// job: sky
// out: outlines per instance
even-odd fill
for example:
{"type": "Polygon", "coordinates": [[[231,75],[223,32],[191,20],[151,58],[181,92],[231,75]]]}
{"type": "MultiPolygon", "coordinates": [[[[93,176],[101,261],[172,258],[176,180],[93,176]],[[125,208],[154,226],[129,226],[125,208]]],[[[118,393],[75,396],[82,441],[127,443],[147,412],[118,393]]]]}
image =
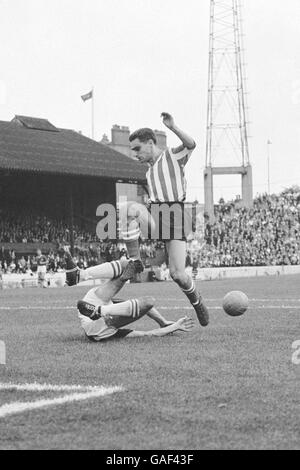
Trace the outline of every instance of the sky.
{"type": "MultiPolygon", "coordinates": [[[[17,114],[45,118],[57,126],[81,131],[91,137],[91,101],[83,102],[80,97],[95,87],[95,138],[100,141],[104,133],[109,136],[113,124],[129,126],[131,130],[141,127],[163,128],[160,117],[162,111],[170,112],[179,126],[195,138],[197,147],[186,169],[188,188],[187,199],[203,202],[203,171],[205,164],[208,62],[209,40],[209,0],[48,0],[0,0],[0,120],[10,120],[17,114]]],[[[300,135],[299,131],[300,109],[300,0],[243,0],[243,18],[249,112],[250,159],[253,169],[254,195],[268,191],[267,141],[270,140],[270,173],[271,191],[276,193],[294,184],[300,184],[300,135]]],[[[227,200],[241,193],[239,176],[215,177],[214,184],[215,203],[221,196],[227,200]]],[[[167,131],[169,145],[177,145],[177,138],[167,131]]]]}

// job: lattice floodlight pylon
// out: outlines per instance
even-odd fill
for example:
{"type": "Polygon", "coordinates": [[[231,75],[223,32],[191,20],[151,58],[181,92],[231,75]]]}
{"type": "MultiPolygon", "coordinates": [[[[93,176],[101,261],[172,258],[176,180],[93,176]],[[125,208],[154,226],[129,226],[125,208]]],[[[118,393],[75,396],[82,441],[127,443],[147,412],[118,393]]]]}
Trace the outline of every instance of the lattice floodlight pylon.
{"type": "Polygon", "coordinates": [[[246,98],[245,71],[241,9],[241,4],[236,0],[211,0],[210,5],[209,73],[208,84],[207,129],[206,154],[206,167],[204,173],[205,205],[206,212],[213,217],[213,175],[238,174],[242,175],[242,201],[247,207],[252,204],[253,191],[252,184],[252,170],[249,157],[247,107],[246,98]]]}
{"type": "Polygon", "coordinates": [[[249,164],[249,152],[248,145],[246,91],[245,83],[242,24],[241,17],[241,5],[235,0],[225,0],[221,1],[211,0],[210,11],[209,73],[208,88],[207,133],[206,166],[230,165],[237,164],[244,166],[249,164]]]}

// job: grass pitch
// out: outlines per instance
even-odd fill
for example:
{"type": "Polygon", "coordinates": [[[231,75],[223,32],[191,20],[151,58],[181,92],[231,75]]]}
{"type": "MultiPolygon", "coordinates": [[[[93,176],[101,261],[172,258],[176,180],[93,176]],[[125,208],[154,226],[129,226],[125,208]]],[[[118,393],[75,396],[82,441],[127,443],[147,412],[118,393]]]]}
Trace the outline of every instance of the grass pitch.
{"type": "MultiPolygon", "coordinates": [[[[38,289],[10,290],[0,292],[0,340],[5,341],[7,352],[7,364],[0,366],[0,384],[25,384],[76,385],[84,387],[122,387],[122,391],[108,395],[63,403],[0,417],[0,449],[112,449],[116,450],[143,449],[300,449],[299,406],[299,389],[300,367],[292,363],[292,342],[300,340],[299,317],[300,307],[299,276],[287,276],[204,282],[199,287],[211,310],[211,324],[204,330],[198,324],[192,333],[177,333],[169,337],[114,340],[103,343],[91,343],[85,339],[78,322],[74,306],[88,289],[83,287],[44,290],[38,289]],[[250,308],[241,318],[230,318],[221,309],[222,297],[231,290],[242,290],[250,297],[250,308]]],[[[121,294],[125,298],[151,294],[157,299],[157,306],[168,319],[176,319],[187,314],[195,315],[175,283],[127,284],[121,294]]],[[[5,388],[0,386],[0,414],[4,404],[56,399],[74,392],[51,390],[36,390],[5,388]]],[[[152,329],[155,325],[150,319],[144,318],[132,326],[138,329],[152,329]]]]}

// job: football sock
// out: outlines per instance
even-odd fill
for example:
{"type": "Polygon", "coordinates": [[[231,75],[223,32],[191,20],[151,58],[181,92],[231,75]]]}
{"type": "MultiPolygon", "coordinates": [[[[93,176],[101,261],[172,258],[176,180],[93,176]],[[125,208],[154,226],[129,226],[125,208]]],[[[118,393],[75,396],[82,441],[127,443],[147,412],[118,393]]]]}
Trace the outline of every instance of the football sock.
{"type": "Polygon", "coordinates": [[[198,291],[197,291],[193,280],[191,280],[191,287],[187,289],[184,289],[182,288],[183,293],[186,295],[190,302],[193,306],[196,305],[200,302],[200,297],[198,291]]]}
{"type": "Polygon", "coordinates": [[[128,254],[129,257],[133,259],[140,259],[139,241],[137,240],[133,240],[131,241],[126,241],[126,246],[128,254]]]}
{"type": "Polygon", "coordinates": [[[136,220],[132,220],[128,225],[126,230],[122,230],[121,235],[126,245],[128,256],[133,259],[140,259],[139,241],[140,233],[140,229],[138,224],[136,220]]]}
{"type": "Polygon", "coordinates": [[[117,278],[122,274],[123,270],[120,261],[109,262],[105,263],[85,269],[80,272],[80,281],[91,279],[113,279],[117,278]]]}
{"type": "Polygon", "coordinates": [[[139,304],[137,299],[132,299],[127,301],[115,304],[101,306],[101,313],[104,315],[111,315],[128,317],[132,317],[133,319],[134,320],[138,318],[140,313],[140,309],[139,304]]]}

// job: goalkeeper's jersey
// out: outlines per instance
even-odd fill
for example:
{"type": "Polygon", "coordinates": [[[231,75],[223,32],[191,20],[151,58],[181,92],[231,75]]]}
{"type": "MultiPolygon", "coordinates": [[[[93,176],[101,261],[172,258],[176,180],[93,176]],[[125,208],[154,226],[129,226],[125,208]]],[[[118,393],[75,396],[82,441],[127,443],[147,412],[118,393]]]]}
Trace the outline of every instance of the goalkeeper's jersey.
{"type": "MultiPolygon", "coordinates": [[[[103,318],[94,321],[87,317],[83,315],[82,316],[78,310],[78,316],[81,322],[81,326],[85,332],[88,337],[96,341],[100,341],[108,338],[115,335],[118,331],[118,329],[111,326],[107,326],[103,318]]],[[[85,301],[97,307],[104,305],[104,302],[97,296],[95,292],[98,288],[97,286],[89,291],[83,299],[85,301]]],[[[105,305],[111,304],[114,302],[105,303],[105,305]]]]}
{"type": "Polygon", "coordinates": [[[193,150],[190,150],[183,146],[176,149],[167,148],[158,158],[154,164],[149,169],[146,174],[150,200],[153,203],[162,202],[183,202],[186,198],[186,189],[185,166],[191,155],[193,150]]]}

